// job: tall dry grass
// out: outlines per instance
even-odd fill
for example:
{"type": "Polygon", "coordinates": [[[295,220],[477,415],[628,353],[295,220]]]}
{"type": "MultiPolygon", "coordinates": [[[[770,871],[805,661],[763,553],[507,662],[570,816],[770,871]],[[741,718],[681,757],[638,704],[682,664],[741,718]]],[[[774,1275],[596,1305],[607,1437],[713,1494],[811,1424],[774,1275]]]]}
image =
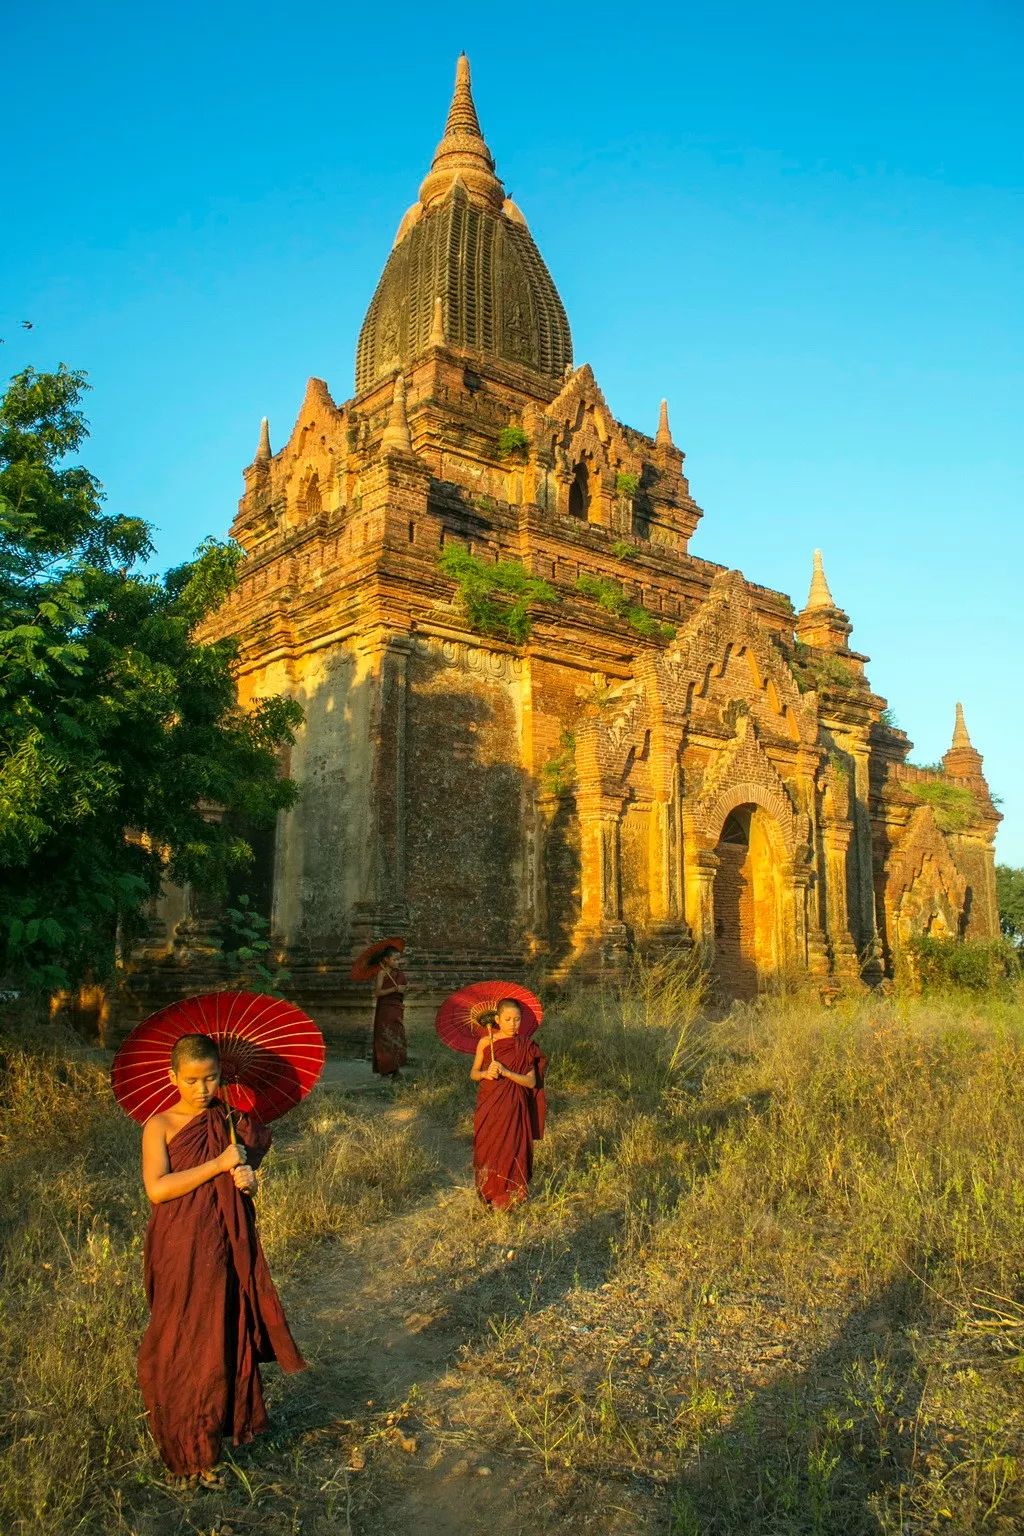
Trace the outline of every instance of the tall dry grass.
{"type": "MultiPolygon", "coordinates": [[[[54,1536],[125,1529],[121,1513],[124,1491],[157,1472],[135,1380],[135,1353],[147,1319],[142,1283],[142,1242],[148,1211],[139,1173],[140,1131],[113,1103],[105,1066],[81,1057],[73,1036],[53,1044],[0,1042],[4,1088],[0,1104],[0,1464],[0,1531],[5,1536],[54,1536]]],[[[377,1218],[415,1195],[431,1172],[432,1160],[407,1127],[355,1117],[343,1095],[323,1092],[283,1124],[259,1196],[260,1229],[276,1276],[287,1279],[316,1241],[377,1218]]]]}

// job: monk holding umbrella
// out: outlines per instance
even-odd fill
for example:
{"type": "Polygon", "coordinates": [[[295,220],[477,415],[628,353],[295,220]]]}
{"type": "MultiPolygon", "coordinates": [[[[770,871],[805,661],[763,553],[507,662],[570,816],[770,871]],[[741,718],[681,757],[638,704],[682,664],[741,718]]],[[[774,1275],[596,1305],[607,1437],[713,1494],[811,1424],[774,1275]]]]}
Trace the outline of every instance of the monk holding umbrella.
{"type": "Polygon", "coordinates": [[[502,1210],[525,1199],[532,1174],[534,1142],[543,1137],[546,1110],[544,1088],[546,1060],[532,1039],[544,1013],[539,999],[526,988],[510,981],[472,982],[448,998],[439,1008],[434,1027],[442,1041],[456,1050],[474,1055],[470,1078],[479,1084],[474,1122],[473,1160],[477,1192],[484,1203],[502,1210]]]}
{"type": "Polygon", "coordinates": [[[287,1373],[304,1368],[267,1266],[254,1218],[255,1170],[271,1145],[267,1122],[294,1106],[317,1081],[326,1058],[323,1039],[314,1023],[289,1002],[252,993],[226,992],[188,999],[149,1018],[126,1038],[112,1066],[112,1087],[120,1105],[143,1125],[142,1176],[152,1209],[145,1245],[145,1285],[151,1316],[139,1353],[138,1375],[154,1438],[167,1467],[178,1478],[217,1486],[216,1466],[224,1437],[240,1446],[267,1428],[259,1364],[276,1360],[287,1373]]]}
{"type": "Polygon", "coordinates": [[[407,1060],[407,1043],[404,1025],[404,1000],[409,989],[406,974],[399,963],[406,948],[406,941],[401,936],[391,936],[377,941],[364,949],[352,964],[350,975],[354,981],[373,981],[374,1013],[372,1040],[372,1070],[382,1076],[397,1077],[407,1060]]]}

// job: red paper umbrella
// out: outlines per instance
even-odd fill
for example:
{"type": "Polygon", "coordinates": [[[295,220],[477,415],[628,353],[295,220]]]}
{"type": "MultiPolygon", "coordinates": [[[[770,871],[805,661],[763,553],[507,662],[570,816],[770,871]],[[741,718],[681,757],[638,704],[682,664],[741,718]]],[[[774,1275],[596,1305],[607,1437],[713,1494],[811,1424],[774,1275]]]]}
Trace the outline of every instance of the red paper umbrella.
{"type": "Polygon", "coordinates": [[[391,948],[403,952],[407,943],[403,937],[395,936],[376,941],[361,952],[353,962],[350,971],[351,980],[364,982],[371,980],[376,976],[385,953],[391,948]]]}
{"type": "Polygon", "coordinates": [[[453,1049],[468,1054],[473,1054],[482,1035],[486,1034],[488,1025],[494,1023],[493,1014],[499,1002],[507,999],[516,1001],[521,1009],[522,1016],[519,1034],[528,1039],[539,1026],[543,1016],[543,1008],[538,998],[526,988],[514,982],[494,980],[472,983],[452,994],[440,1005],[435,1020],[435,1028],[441,1040],[453,1049]]]}
{"type": "Polygon", "coordinates": [[[325,1044],[320,1030],[298,1007],[284,1000],[250,992],[222,992],[193,997],[166,1007],[137,1026],[119,1047],[111,1071],[112,1088],[120,1106],[139,1123],[172,1106],[180,1097],[168,1078],[172,1046],[185,1034],[209,1036],[217,1045],[221,1063],[222,1094],[233,1109],[248,1113],[264,1123],[273,1120],[295,1106],[317,1082],[325,1061],[325,1044]]]}

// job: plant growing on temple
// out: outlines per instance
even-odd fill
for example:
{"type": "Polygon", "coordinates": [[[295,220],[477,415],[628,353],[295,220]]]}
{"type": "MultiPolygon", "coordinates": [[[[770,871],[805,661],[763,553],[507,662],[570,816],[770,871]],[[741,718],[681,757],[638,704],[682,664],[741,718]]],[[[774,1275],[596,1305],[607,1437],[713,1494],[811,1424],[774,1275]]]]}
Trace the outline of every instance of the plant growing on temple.
{"type": "Polygon", "coordinates": [[[635,496],[639,488],[640,478],[636,473],[621,471],[616,474],[615,488],[618,496],[625,499],[630,499],[635,496]]]}
{"type": "Polygon", "coordinates": [[[596,601],[603,608],[614,616],[625,620],[635,632],[646,638],[669,640],[676,634],[674,627],[658,619],[640,604],[633,601],[620,585],[606,578],[593,576],[583,573],[577,580],[576,587],[580,593],[596,601]]]}
{"type": "Polygon", "coordinates": [[[564,730],[561,735],[558,749],[541,768],[541,780],[544,792],[556,796],[560,796],[574,789],[576,785],[576,771],[575,752],[576,742],[575,733],[570,730],[564,730]]]}
{"type": "Polygon", "coordinates": [[[292,974],[286,969],[272,963],[269,920],[259,912],[247,894],[242,894],[226,908],[221,925],[220,944],[225,964],[227,982],[233,987],[281,997],[292,974]]]}
{"type": "Polygon", "coordinates": [[[966,829],[978,818],[979,807],[974,795],[968,787],[938,780],[911,782],[906,786],[917,801],[931,807],[939,829],[944,832],[954,832],[966,829]]]}
{"type": "Polygon", "coordinates": [[[501,429],[498,436],[498,446],[500,455],[504,458],[520,458],[524,457],[529,447],[529,437],[521,426],[510,425],[501,429]]]}
{"type": "Polygon", "coordinates": [[[23,370],[0,398],[0,976],[8,986],[43,991],[110,974],[117,934],[130,939],[165,874],[217,893],[252,858],[249,843],[232,829],[238,818],[259,827],[295,801],[295,785],[278,774],[278,749],[289,741],[302,712],[294,702],[271,697],[247,712],[238,706],[232,673],[233,643],[197,640],[196,629],[232,589],[242,552],[237,546],[207,541],[193,560],[157,578],[139,568],[152,551],[150,528],[141,518],[105,511],[101,484],[74,458],[88,434],[81,408],[86,376],[62,366],[54,373],[23,370]]]}
{"type": "Polygon", "coordinates": [[[844,690],[856,687],[860,681],[850,664],[841,657],[814,650],[799,640],[794,643],[791,659],[791,665],[800,691],[844,690]]]}
{"type": "Polygon", "coordinates": [[[520,562],[513,560],[485,562],[460,546],[445,548],[437,562],[443,574],[455,583],[457,594],[472,628],[482,634],[520,644],[529,637],[531,626],[529,607],[538,603],[552,604],[558,602],[558,595],[548,582],[531,574],[520,562]]]}

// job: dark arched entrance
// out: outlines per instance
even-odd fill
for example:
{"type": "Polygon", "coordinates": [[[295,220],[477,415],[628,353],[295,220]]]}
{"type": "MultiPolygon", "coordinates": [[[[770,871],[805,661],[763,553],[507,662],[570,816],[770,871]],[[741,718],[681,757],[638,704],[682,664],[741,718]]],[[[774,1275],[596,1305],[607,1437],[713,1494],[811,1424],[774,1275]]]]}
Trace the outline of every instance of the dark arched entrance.
{"type": "Polygon", "coordinates": [[[726,816],[715,852],[718,859],[714,890],[715,971],[724,990],[736,998],[751,998],[779,968],[782,952],[779,927],[780,900],[779,839],[777,827],[770,816],[758,806],[749,804],[736,807],[726,816]]]}

